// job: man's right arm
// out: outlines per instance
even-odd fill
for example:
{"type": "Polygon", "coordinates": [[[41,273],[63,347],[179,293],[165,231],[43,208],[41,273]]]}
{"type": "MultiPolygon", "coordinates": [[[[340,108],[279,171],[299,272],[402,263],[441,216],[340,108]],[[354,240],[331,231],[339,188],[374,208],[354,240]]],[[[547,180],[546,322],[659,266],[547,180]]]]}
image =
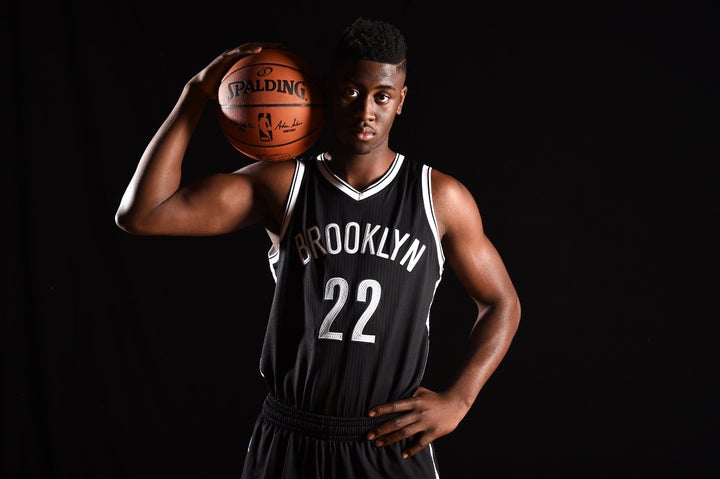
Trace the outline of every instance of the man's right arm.
{"type": "Polygon", "coordinates": [[[234,173],[213,175],[186,186],[181,186],[182,162],[191,139],[207,103],[217,98],[217,88],[223,75],[232,64],[244,56],[259,52],[262,44],[252,43],[224,52],[186,84],[175,106],[147,146],[127,187],[115,216],[116,224],[129,233],[144,235],[208,235],[223,234],[259,221],[267,221],[268,211],[263,198],[259,198],[255,175],[258,168],[253,164],[234,173]]]}

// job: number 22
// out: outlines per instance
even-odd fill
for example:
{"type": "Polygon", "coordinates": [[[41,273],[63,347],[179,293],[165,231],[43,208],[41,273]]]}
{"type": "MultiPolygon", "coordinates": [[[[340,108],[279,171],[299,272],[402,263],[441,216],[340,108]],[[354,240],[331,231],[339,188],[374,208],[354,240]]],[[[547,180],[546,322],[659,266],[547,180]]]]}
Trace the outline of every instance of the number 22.
{"type": "MultiPolygon", "coordinates": [[[[339,277],[329,278],[326,284],[324,296],[324,300],[335,300],[335,302],[330,310],[326,315],[320,327],[318,339],[326,339],[342,341],[343,337],[343,332],[330,331],[332,324],[343,307],[347,300],[349,289],[348,282],[344,279],[339,277]],[[336,298],[335,294],[336,290],[338,293],[336,298]]],[[[369,290],[370,294],[370,302],[355,325],[352,332],[351,341],[371,343],[375,343],[375,335],[364,334],[363,330],[375,311],[380,301],[381,286],[376,280],[370,279],[366,279],[360,282],[357,291],[357,301],[366,302],[369,290]]]]}

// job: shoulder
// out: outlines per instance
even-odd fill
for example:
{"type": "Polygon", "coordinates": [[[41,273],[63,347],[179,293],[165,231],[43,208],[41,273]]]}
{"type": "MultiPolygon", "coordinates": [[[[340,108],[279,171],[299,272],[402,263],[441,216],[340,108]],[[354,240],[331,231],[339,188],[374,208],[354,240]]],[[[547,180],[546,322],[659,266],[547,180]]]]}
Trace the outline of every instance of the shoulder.
{"type": "Polygon", "coordinates": [[[241,181],[247,181],[252,185],[253,201],[259,209],[265,211],[260,215],[263,217],[262,221],[268,229],[275,230],[282,221],[289,192],[296,173],[302,161],[294,159],[286,161],[272,162],[256,161],[236,171],[231,175],[241,181]]]}
{"type": "Polygon", "coordinates": [[[441,236],[455,229],[461,224],[470,221],[476,223],[476,228],[480,223],[480,214],[474,197],[468,188],[456,178],[433,168],[431,172],[431,189],[433,206],[441,236]]]}
{"type": "Polygon", "coordinates": [[[433,199],[434,203],[440,203],[451,207],[460,205],[469,201],[475,204],[474,198],[466,186],[456,178],[433,168],[431,171],[431,178],[433,199]]]}
{"type": "Polygon", "coordinates": [[[283,188],[283,186],[289,187],[298,165],[299,160],[289,160],[276,162],[260,161],[256,161],[234,172],[234,175],[245,177],[249,179],[255,184],[259,186],[265,186],[269,188],[278,187],[283,188]]]}

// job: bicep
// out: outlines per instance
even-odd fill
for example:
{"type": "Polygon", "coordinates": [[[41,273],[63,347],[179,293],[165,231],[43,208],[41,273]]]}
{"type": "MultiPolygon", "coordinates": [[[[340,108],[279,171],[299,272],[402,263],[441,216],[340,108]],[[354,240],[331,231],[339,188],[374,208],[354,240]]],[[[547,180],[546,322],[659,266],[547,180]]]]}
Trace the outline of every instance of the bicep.
{"type": "MultiPolygon", "coordinates": [[[[126,200],[129,205],[116,215],[118,224],[128,232],[141,235],[175,235],[198,236],[225,234],[259,222],[269,229],[277,228],[284,210],[283,205],[295,168],[294,164],[281,164],[265,162],[255,162],[232,173],[214,174],[182,186],[164,199],[126,200]]],[[[126,197],[132,198],[132,192],[126,192],[126,197]]]]}
{"type": "Polygon", "coordinates": [[[501,256],[494,245],[485,233],[481,216],[474,198],[464,186],[452,179],[446,179],[443,183],[436,201],[438,217],[441,224],[443,249],[449,265],[468,293],[478,305],[487,305],[497,303],[514,296],[514,288],[501,256]]]}
{"type": "Polygon", "coordinates": [[[193,235],[213,235],[227,233],[250,225],[263,219],[263,202],[258,196],[258,189],[252,177],[241,172],[231,174],[219,174],[206,177],[190,185],[182,187],[167,203],[166,217],[162,221],[174,234],[193,235]]]}
{"type": "Polygon", "coordinates": [[[268,232],[278,232],[283,218],[288,192],[297,167],[297,162],[263,162],[259,161],[250,164],[231,174],[221,174],[209,176],[188,187],[179,190],[172,211],[173,218],[186,229],[176,234],[211,235],[228,233],[260,222],[268,232]]]}
{"type": "MultiPolygon", "coordinates": [[[[146,198],[142,200],[133,199],[125,201],[129,206],[121,207],[122,211],[117,212],[116,221],[122,228],[131,233],[141,235],[164,235],[171,236],[178,235],[197,236],[219,234],[231,231],[234,225],[241,225],[252,221],[254,206],[247,200],[253,197],[253,185],[249,180],[225,174],[219,174],[204,178],[193,183],[182,186],[167,197],[153,202],[146,198]]],[[[132,191],[123,198],[132,198],[132,191]]]]}

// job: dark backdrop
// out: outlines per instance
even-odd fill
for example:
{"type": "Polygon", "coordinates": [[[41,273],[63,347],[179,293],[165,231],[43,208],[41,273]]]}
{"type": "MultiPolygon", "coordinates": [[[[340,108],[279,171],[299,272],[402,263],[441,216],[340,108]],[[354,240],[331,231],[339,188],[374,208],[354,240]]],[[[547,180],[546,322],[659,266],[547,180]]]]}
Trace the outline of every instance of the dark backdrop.
{"type": "MultiPolygon", "coordinates": [[[[717,202],[715,198],[719,103],[718,8],[710,2],[561,4],[496,2],[498,6],[445,1],[429,5],[400,2],[316,5],[305,2],[132,2],[9,2],[2,17],[3,65],[4,232],[6,289],[2,327],[1,475],[7,479],[52,478],[238,477],[250,431],[264,393],[257,365],[273,283],[265,255],[269,242],[260,228],[215,238],[145,238],[130,236],[114,226],[114,210],[146,144],[172,107],[185,81],[223,50],[249,40],[280,40],[323,68],[341,28],[359,14],[384,17],[404,29],[410,46],[409,95],[391,140],[394,147],[462,180],[477,197],[489,235],[503,255],[523,302],[523,320],[510,352],[456,432],[435,442],[443,478],[612,477],[708,477],[718,474],[717,311],[709,306],[717,293],[717,202]]],[[[426,386],[446,387],[458,362],[475,311],[448,269],[432,312],[431,353],[426,386]]],[[[228,146],[209,110],[191,145],[186,164],[188,178],[238,168],[249,162],[228,146]]]]}

